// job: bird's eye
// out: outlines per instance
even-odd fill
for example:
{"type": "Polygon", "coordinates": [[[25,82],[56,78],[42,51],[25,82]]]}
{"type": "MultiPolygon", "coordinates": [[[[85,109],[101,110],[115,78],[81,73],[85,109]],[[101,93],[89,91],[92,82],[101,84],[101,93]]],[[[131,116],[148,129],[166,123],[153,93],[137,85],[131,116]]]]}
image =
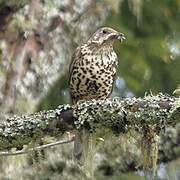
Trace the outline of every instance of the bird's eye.
{"type": "Polygon", "coordinates": [[[107,33],[107,30],[103,30],[102,33],[105,34],[107,33]]]}

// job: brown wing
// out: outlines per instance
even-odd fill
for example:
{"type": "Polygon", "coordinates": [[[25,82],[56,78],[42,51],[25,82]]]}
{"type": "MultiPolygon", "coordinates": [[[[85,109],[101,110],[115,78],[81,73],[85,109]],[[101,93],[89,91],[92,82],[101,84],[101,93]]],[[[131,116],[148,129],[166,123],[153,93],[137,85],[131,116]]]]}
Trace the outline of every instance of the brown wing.
{"type": "Polygon", "coordinates": [[[70,80],[73,69],[73,67],[75,63],[79,58],[81,56],[81,52],[80,49],[82,48],[78,47],[77,47],[72,56],[69,68],[69,82],[70,80]]]}
{"type": "Polygon", "coordinates": [[[71,79],[71,78],[73,71],[73,70],[75,66],[75,65],[77,62],[78,61],[81,59],[81,47],[77,47],[72,56],[71,62],[69,68],[69,88],[71,99],[73,103],[75,102],[75,98],[72,93],[71,90],[71,83],[70,85],[71,81],[70,83],[71,79]]]}

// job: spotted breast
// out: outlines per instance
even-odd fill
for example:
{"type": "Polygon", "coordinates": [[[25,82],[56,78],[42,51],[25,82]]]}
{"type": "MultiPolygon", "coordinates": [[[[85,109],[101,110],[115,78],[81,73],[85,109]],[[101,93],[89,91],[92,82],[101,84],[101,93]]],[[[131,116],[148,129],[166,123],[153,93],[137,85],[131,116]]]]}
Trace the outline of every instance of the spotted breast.
{"type": "Polygon", "coordinates": [[[73,57],[73,59],[72,63],[70,67],[70,91],[72,99],[74,103],[80,100],[100,99],[104,99],[108,97],[111,93],[113,87],[113,83],[115,78],[116,73],[117,59],[116,53],[113,51],[113,47],[109,44],[105,46],[103,46],[99,48],[95,47],[90,44],[83,44],[83,45],[77,48],[73,57]]]}

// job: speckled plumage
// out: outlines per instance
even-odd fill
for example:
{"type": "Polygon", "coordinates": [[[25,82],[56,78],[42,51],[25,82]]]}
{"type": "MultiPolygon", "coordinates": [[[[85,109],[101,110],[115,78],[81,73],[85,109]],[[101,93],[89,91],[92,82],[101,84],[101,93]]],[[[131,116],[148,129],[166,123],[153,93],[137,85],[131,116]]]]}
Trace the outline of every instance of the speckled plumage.
{"type": "MultiPolygon", "coordinates": [[[[116,73],[117,60],[117,56],[113,49],[112,41],[117,37],[111,38],[110,34],[114,34],[118,32],[110,28],[102,28],[95,33],[94,33],[92,37],[85,43],[77,48],[74,53],[70,67],[70,90],[71,96],[73,103],[75,103],[80,100],[101,99],[105,99],[111,94],[116,73]],[[102,32],[106,30],[106,35],[102,32]]],[[[118,33],[123,37],[124,37],[122,33],[118,33]]]]}

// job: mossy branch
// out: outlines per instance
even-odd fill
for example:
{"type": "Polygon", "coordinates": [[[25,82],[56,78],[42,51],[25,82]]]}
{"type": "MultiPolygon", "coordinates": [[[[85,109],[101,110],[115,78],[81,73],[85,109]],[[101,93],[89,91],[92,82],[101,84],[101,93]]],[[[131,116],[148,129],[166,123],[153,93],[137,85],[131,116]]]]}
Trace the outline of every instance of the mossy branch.
{"type": "Polygon", "coordinates": [[[93,100],[92,101],[80,102],[75,106],[65,105],[61,105],[56,109],[47,111],[43,111],[30,115],[16,116],[0,121],[0,150],[9,149],[13,147],[20,148],[24,145],[37,140],[47,135],[55,136],[57,137],[62,135],[66,131],[72,129],[77,129],[86,128],[91,131],[95,131],[96,129],[104,127],[109,128],[116,133],[123,133],[132,128],[140,132],[144,132],[146,129],[146,127],[152,127],[157,134],[162,129],[169,126],[175,126],[179,122],[180,118],[180,106],[179,99],[165,95],[160,94],[155,96],[147,96],[143,98],[116,98],[97,101],[93,100]]]}

